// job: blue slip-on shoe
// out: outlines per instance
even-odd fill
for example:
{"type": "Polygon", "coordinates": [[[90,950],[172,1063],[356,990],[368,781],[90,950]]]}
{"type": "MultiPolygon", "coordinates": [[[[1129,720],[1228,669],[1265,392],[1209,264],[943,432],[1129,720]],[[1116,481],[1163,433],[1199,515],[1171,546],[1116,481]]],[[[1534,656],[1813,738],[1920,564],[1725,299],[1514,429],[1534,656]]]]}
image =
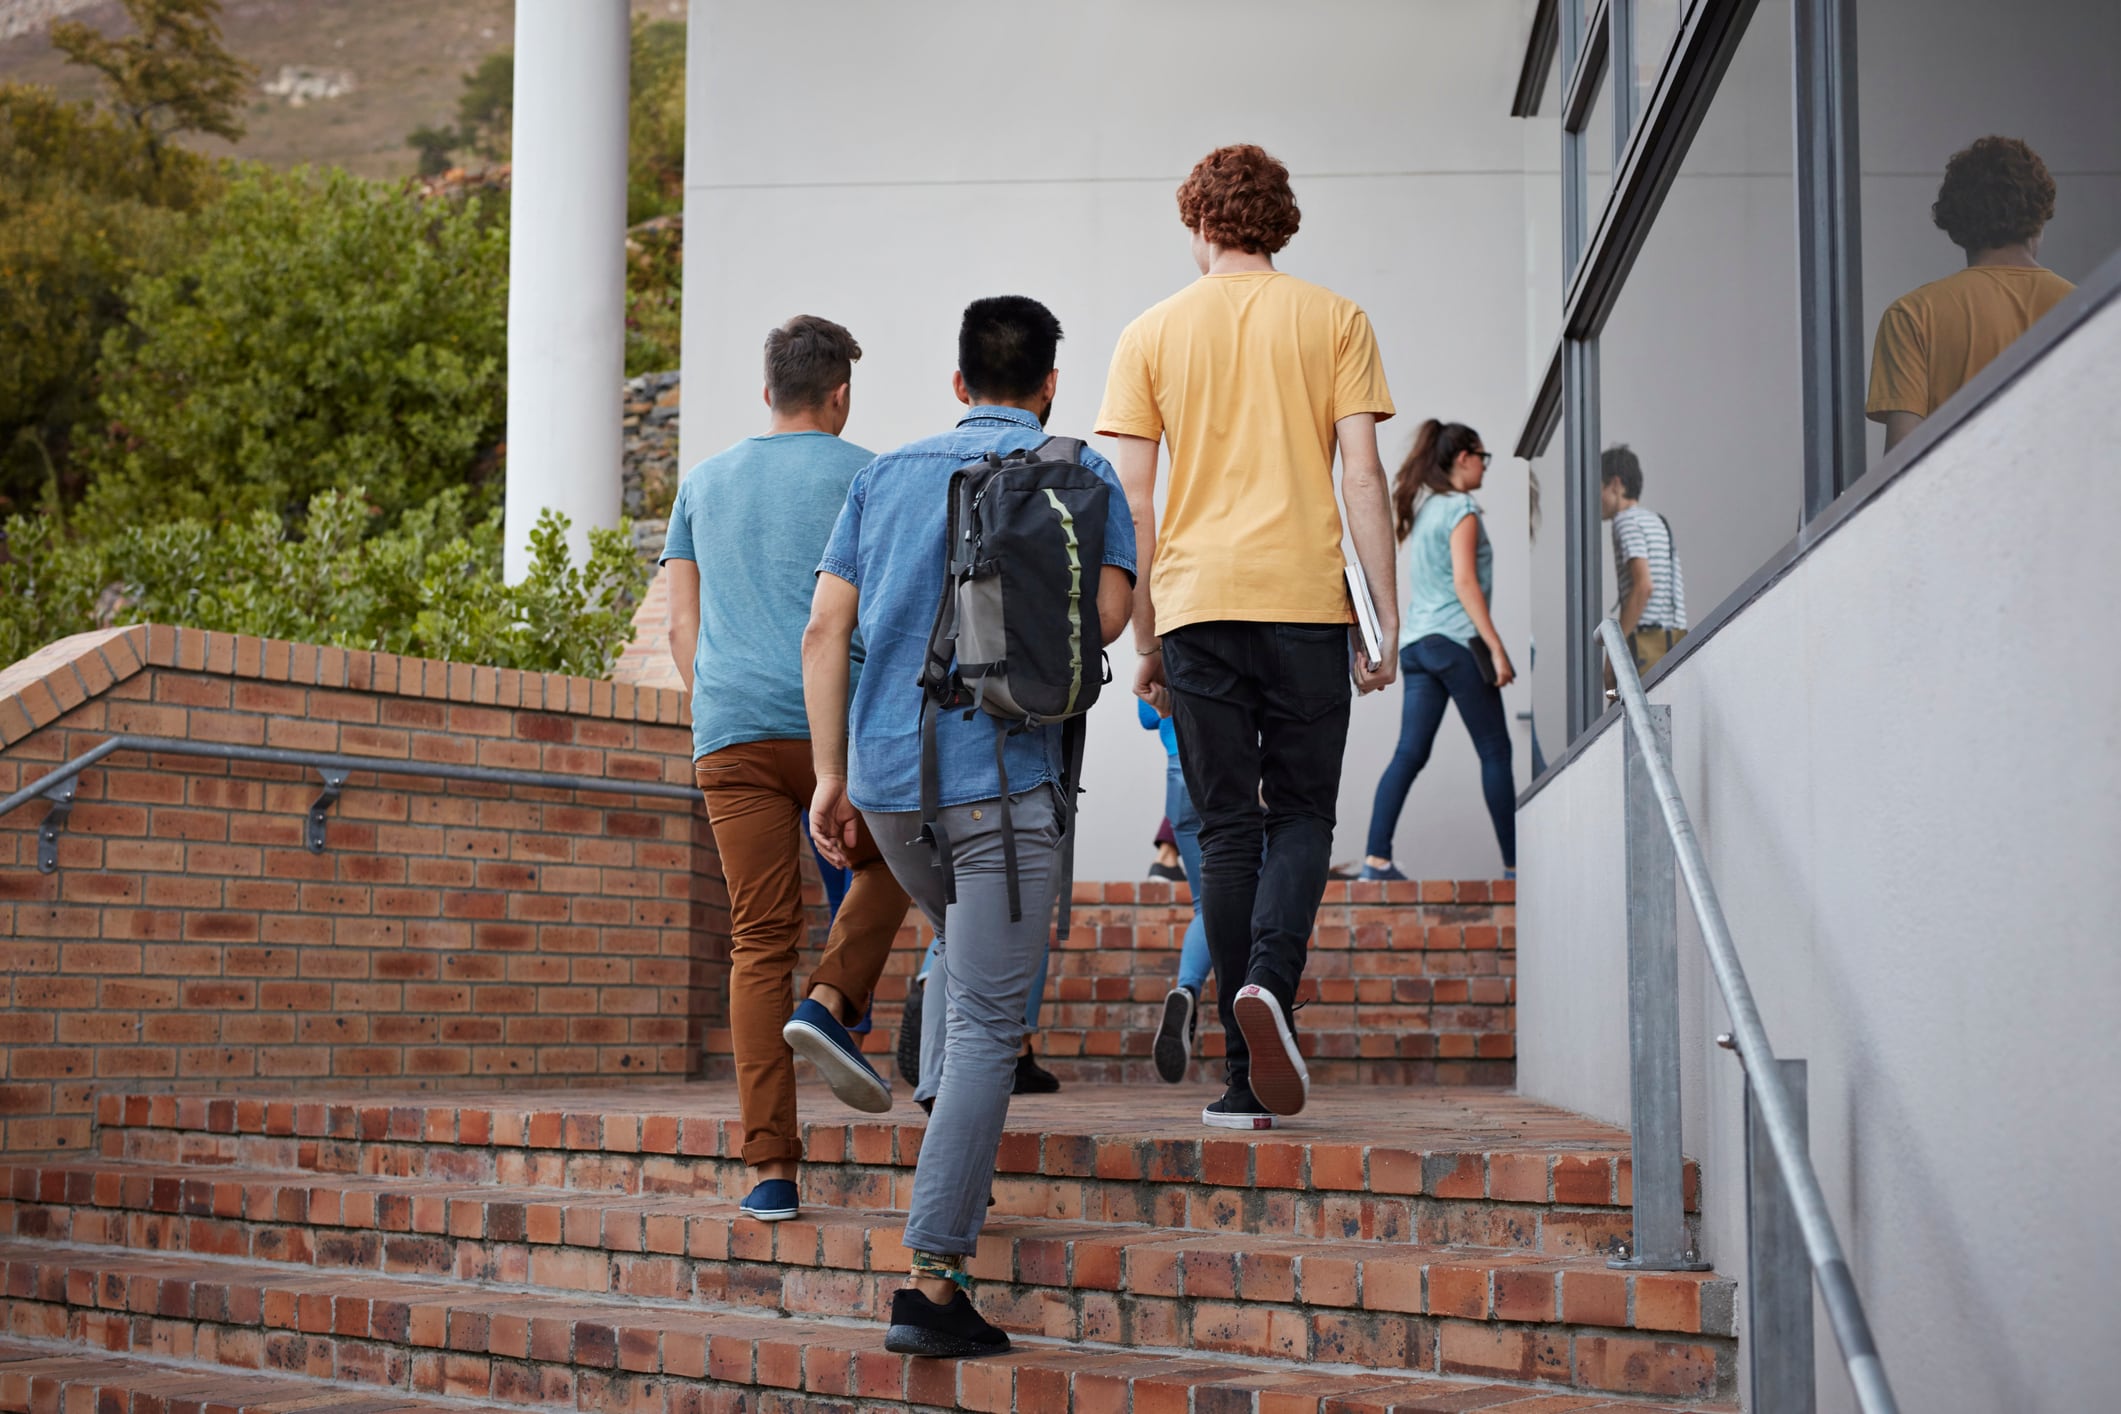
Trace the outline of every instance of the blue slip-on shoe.
{"type": "Polygon", "coordinates": [[[808,998],[799,1004],[783,1030],[783,1039],[795,1053],[815,1066],[825,1077],[837,1098],[855,1109],[870,1113],[885,1113],[891,1109],[892,1099],[888,1082],[869,1065],[849,1031],[821,1004],[808,998]]]}
{"type": "Polygon", "coordinates": [[[1365,863],[1357,877],[1362,881],[1405,881],[1408,877],[1394,863],[1381,869],[1365,863]]]}
{"type": "Polygon", "coordinates": [[[741,1204],[740,1209],[743,1214],[762,1222],[776,1222],[794,1219],[798,1214],[799,1197],[797,1186],[792,1180],[770,1179],[759,1182],[741,1204]]]}
{"type": "Polygon", "coordinates": [[[849,1030],[851,1035],[869,1035],[873,1028],[873,1001],[871,1007],[865,1011],[861,1019],[849,1030]]]}

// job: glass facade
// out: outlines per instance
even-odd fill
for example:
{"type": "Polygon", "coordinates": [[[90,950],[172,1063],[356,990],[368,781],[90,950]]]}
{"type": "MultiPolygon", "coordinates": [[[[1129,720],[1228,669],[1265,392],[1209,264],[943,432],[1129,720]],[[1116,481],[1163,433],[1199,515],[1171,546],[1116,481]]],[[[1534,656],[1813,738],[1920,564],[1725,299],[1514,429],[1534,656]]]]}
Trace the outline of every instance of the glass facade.
{"type": "Polygon", "coordinates": [[[1890,432],[1904,431],[1966,378],[1983,356],[2008,344],[2069,283],[2079,281],[2121,244],[2121,4],[2060,0],[1863,0],[1855,9],[1859,124],[1863,387],[1851,391],[1866,413],[1865,466],[1879,462],[1890,432]],[[1887,318],[1896,301],[1926,287],[1982,322],[1975,330],[1934,330],[1940,348],[1908,348],[1913,316],[1935,308],[1939,300],[1918,294],[1887,318]],[[1958,235],[1941,229],[1932,206],[1947,206],[1958,235]],[[2022,239],[2051,202],[2052,213],[2030,245],[2022,239]],[[1966,151],[1946,191],[1946,166],[1966,151]],[[1920,371],[1929,386],[1918,393],[1911,385],[1920,371]],[[1889,428],[1891,411],[1906,419],[1889,428]]]}
{"type": "MultiPolygon", "coordinates": [[[[1527,653],[1534,728],[1548,766],[1606,711],[1594,628],[1620,607],[1635,570],[1620,571],[1598,490],[1606,464],[1640,473],[1640,508],[1656,518],[1651,554],[1677,553],[1687,626],[1698,629],[1907,435],[2121,245],[2121,4],[2058,0],[1651,0],[1563,1],[1561,47],[1540,113],[1542,130],[1576,85],[1571,63],[1598,54],[1595,97],[1576,132],[1551,135],[1562,153],[1560,244],[1573,272],[1557,319],[1561,396],[1536,400],[1518,442],[1544,492],[1529,556],[1536,660],[1527,653]]],[[[1627,523],[1639,551],[1642,516],[1627,523]]]]}

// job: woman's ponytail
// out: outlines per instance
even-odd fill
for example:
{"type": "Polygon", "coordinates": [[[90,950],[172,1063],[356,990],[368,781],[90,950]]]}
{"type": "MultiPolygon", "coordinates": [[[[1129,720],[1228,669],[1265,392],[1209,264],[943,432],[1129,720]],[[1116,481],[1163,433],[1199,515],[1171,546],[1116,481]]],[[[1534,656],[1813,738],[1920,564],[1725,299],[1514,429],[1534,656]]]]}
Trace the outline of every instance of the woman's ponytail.
{"type": "Polygon", "coordinates": [[[1444,423],[1430,417],[1417,430],[1413,444],[1394,479],[1393,496],[1396,538],[1403,543],[1411,532],[1420,501],[1428,494],[1451,493],[1450,469],[1460,454],[1480,446],[1479,435],[1463,423],[1444,423]]]}

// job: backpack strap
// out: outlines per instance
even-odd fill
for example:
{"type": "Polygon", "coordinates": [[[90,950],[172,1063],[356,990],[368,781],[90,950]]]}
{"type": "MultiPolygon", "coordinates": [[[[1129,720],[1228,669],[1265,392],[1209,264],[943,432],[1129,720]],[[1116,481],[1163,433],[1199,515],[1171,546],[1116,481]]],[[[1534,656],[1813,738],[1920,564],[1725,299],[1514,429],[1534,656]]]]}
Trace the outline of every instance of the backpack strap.
{"type": "Polygon", "coordinates": [[[1034,449],[1033,458],[1038,461],[1076,464],[1080,466],[1086,445],[1083,440],[1055,435],[1051,437],[1034,449]]]}
{"type": "Polygon", "coordinates": [[[1019,868],[1008,779],[1005,760],[1005,745],[1011,730],[1009,724],[998,718],[994,718],[994,749],[999,788],[998,808],[1000,817],[1005,869],[1005,883],[1010,922],[1020,921],[1022,916],[1019,868]]]}
{"type": "Polygon", "coordinates": [[[1061,786],[1063,817],[1056,931],[1056,939],[1065,941],[1070,935],[1077,814],[1077,800],[1087,733],[1087,714],[1079,714],[1066,720],[1063,726],[1063,770],[1061,786]]]}
{"type": "Polygon", "coordinates": [[[919,774],[921,829],[914,843],[928,844],[935,855],[935,865],[941,872],[946,904],[956,902],[953,850],[948,832],[940,818],[940,796],[936,725],[940,708],[936,696],[924,695],[921,716],[921,757],[919,774]]]}

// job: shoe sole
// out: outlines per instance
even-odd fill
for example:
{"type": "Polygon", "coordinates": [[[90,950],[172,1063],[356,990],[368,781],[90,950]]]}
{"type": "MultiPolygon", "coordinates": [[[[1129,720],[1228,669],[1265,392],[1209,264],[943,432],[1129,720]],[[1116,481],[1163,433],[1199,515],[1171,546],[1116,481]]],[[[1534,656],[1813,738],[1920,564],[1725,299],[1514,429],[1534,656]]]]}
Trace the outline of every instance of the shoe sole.
{"type": "Polygon", "coordinates": [[[1288,1116],[1301,1112],[1308,1098],[1308,1071],[1275,1001],[1250,985],[1237,995],[1232,1008],[1249,1052],[1249,1080],[1253,1095],[1263,1107],[1277,1115],[1288,1116]]]}
{"type": "Polygon", "coordinates": [[[1189,993],[1180,987],[1167,995],[1162,1018],[1151,1049],[1159,1078],[1166,1083],[1177,1084],[1183,1082],[1191,1059],[1189,1039],[1190,1025],[1195,1003],[1189,993]]]}
{"type": "Polygon", "coordinates": [[[756,1209],[744,1208],[740,1209],[741,1215],[748,1217],[760,1222],[769,1223],[788,1221],[798,1216],[800,1209],[792,1207],[783,1209],[756,1209]]]}
{"type": "Polygon", "coordinates": [[[917,1087],[919,1083],[920,1037],[920,1020],[924,999],[924,984],[916,980],[911,986],[906,1004],[902,1012],[895,1054],[896,1070],[907,1085],[917,1087]]]}
{"type": "Polygon", "coordinates": [[[1006,1354],[1011,1346],[1005,1337],[998,1343],[988,1343],[934,1331],[924,1327],[907,1324],[893,1324],[886,1329],[885,1348],[892,1353],[930,1358],[948,1359],[1006,1354]]]}
{"type": "Polygon", "coordinates": [[[1269,1114],[1251,1115],[1238,1115],[1216,1112],[1204,1108],[1201,1115],[1202,1123],[1210,1127],[1238,1130],[1272,1130],[1275,1126],[1275,1117],[1269,1114]]]}
{"type": "Polygon", "coordinates": [[[893,1107],[889,1085],[864,1063],[850,1058],[835,1042],[818,1028],[800,1020],[792,1020],[784,1026],[783,1039],[797,1055],[807,1060],[822,1073],[837,1098],[854,1109],[867,1113],[886,1113],[893,1107]]]}

